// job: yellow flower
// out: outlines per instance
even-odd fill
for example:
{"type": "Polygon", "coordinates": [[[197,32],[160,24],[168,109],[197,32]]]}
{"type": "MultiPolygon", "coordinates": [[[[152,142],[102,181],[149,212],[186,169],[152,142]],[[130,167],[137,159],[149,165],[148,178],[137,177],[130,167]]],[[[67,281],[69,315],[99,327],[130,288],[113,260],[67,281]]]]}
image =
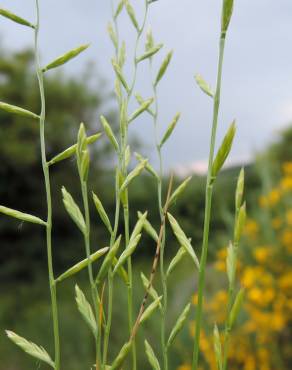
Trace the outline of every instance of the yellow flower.
{"type": "Polygon", "coordinates": [[[267,247],[259,247],[255,249],[253,253],[256,260],[257,261],[260,263],[265,263],[271,254],[271,250],[267,247]]]}
{"type": "Polygon", "coordinates": [[[287,246],[291,246],[292,244],[292,231],[287,229],[285,230],[284,231],[281,236],[281,241],[283,245],[287,247],[287,246]]]}
{"type": "Polygon", "coordinates": [[[287,211],[286,214],[286,221],[289,226],[292,226],[292,209],[291,209],[287,211]]]}
{"type": "Polygon", "coordinates": [[[283,171],[285,175],[292,175],[292,162],[284,162],[282,166],[283,171]]]}
{"type": "Polygon", "coordinates": [[[225,272],[226,270],[226,262],[224,261],[217,261],[216,263],[215,261],[214,268],[218,271],[225,272]]]}
{"type": "Polygon", "coordinates": [[[246,222],[245,226],[245,230],[244,230],[246,235],[252,238],[256,237],[259,231],[259,227],[256,221],[252,219],[248,219],[246,222]]]}
{"type": "Polygon", "coordinates": [[[274,205],[275,205],[279,202],[281,195],[279,190],[277,189],[273,189],[269,194],[269,204],[273,206],[274,205]]]}
{"type": "Polygon", "coordinates": [[[227,255],[227,248],[224,248],[220,249],[217,253],[217,258],[220,260],[224,260],[225,262],[227,255]]]}
{"type": "Polygon", "coordinates": [[[279,285],[282,290],[287,291],[285,290],[290,291],[292,290],[292,271],[288,272],[279,278],[279,285]]]}
{"type": "Polygon", "coordinates": [[[273,316],[273,317],[270,324],[271,324],[272,328],[276,330],[277,331],[281,331],[285,326],[285,320],[284,316],[280,313],[275,313],[273,316]]]}
{"type": "Polygon", "coordinates": [[[262,195],[261,195],[258,200],[259,202],[260,207],[264,208],[268,206],[268,198],[266,196],[262,195]]]}
{"type": "Polygon", "coordinates": [[[255,370],[256,368],[256,363],[255,358],[251,355],[249,355],[246,359],[244,367],[244,370],[255,370]]]}
{"type": "Polygon", "coordinates": [[[194,294],[192,301],[193,305],[197,305],[198,301],[198,294],[194,294]]]}
{"type": "Polygon", "coordinates": [[[277,217],[272,220],[272,225],[274,229],[279,229],[281,227],[282,223],[282,222],[281,218],[277,217]]]}
{"type": "Polygon", "coordinates": [[[281,183],[281,187],[284,191],[288,191],[292,189],[292,177],[285,177],[281,180],[280,185],[281,183]]]}
{"type": "Polygon", "coordinates": [[[242,279],[241,277],[241,282],[243,286],[247,287],[247,288],[252,286],[256,280],[256,278],[254,268],[250,267],[247,267],[243,272],[242,279]]]}
{"type": "Polygon", "coordinates": [[[263,294],[264,302],[267,304],[271,303],[273,300],[275,296],[275,292],[274,289],[270,288],[266,288],[268,289],[264,290],[263,294]]]}
{"type": "Polygon", "coordinates": [[[267,360],[269,357],[269,353],[267,349],[265,348],[260,348],[258,351],[258,355],[261,360],[267,360]]]}
{"type": "Polygon", "coordinates": [[[191,370],[191,365],[189,364],[184,364],[180,366],[176,369],[179,370],[191,370]]]}
{"type": "Polygon", "coordinates": [[[249,299],[255,303],[261,303],[262,301],[262,290],[258,288],[253,288],[249,290],[247,295],[249,299]]]}

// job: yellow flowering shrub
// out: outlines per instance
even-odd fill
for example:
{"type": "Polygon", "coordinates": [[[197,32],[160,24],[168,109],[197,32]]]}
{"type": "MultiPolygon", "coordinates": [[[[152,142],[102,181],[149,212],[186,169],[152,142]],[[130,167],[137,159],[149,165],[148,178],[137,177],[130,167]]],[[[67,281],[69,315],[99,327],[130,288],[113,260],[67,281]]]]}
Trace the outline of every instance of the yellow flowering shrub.
{"type": "MultiPolygon", "coordinates": [[[[251,211],[252,217],[247,220],[245,228],[245,237],[240,248],[237,272],[237,280],[239,285],[245,288],[245,295],[244,304],[236,324],[232,331],[229,352],[228,370],[287,370],[292,368],[292,274],[291,263],[292,241],[292,161],[283,164],[283,176],[271,191],[259,197],[256,209],[251,211]]],[[[213,267],[222,278],[220,282],[221,288],[209,296],[205,303],[206,328],[202,336],[200,345],[203,369],[217,370],[214,352],[212,325],[216,322],[221,329],[221,333],[224,333],[224,323],[226,316],[227,297],[226,278],[226,247],[217,253],[217,258],[213,267]]],[[[177,370],[187,370],[191,369],[190,365],[184,364],[177,370]]],[[[191,323],[190,328],[190,334],[193,338],[193,327],[191,323]]],[[[195,297],[192,304],[196,304],[195,297]]]]}

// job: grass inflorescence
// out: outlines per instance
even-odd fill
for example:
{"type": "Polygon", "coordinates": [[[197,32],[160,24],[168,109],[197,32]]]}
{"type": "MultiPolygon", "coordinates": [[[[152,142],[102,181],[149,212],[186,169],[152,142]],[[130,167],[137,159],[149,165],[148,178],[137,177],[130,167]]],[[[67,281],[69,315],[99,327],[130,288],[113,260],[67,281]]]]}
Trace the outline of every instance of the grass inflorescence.
{"type": "MultiPolygon", "coordinates": [[[[231,124],[216,155],[215,149],[219,110],[224,51],[227,31],[232,16],[233,0],[223,0],[217,82],[215,92],[200,74],[195,75],[197,84],[213,101],[213,118],[205,199],[205,215],[201,257],[197,257],[190,238],[183,230],[179,221],[172,214],[177,201],[190,182],[190,176],[174,189],[174,176],[170,176],[169,183],[164,187],[163,149],[180,121],[180,113],[170,112],[174,115],[161,138],[159,134],[159,86],[163,81],[173,58],[173,51],[168,51],[161,57],[163,45],[156,42],[151,30],[146,31],[148,16],[155,1],[144,0],[141,20],[130,0],[112,1],[112,19],[108,26],[108,33],[113,45],[114,53],[111,64],[115,80],[115,91],[119,122],[118,132],[112,128],[114,123],[102,115],[100,121],[105,140],[109,141],[115,154],[114,188],[115,208],[114,220],[110,219],[99,195],[89,189],[88,176],[90,169],[90,157],[89,146],[101,137],[100,133],[87,137],[85,124],[80,124],[76,143],[51,159],[47,160],[45,131],[46,117],[45,75],[50,70],[60,67],[86,50],[89,45],[85,44],[75,48],[42,67],[40,63],[38,37],[40,25],[39,4],[36,0],[37,19],[34,24],[4,9],[0,9],[1,15],[34,31],[35,45],[36,75],[38,80],[41,105],[41,111],[39,115],[24,108],[1,102],[0,109],[37,121],[40,129],[41,157],[46,194],[47,220],[42,220],[36,216],[1,206],[0,213],[46,227],[46,237],[49,283],[51,295],[52,322],[55,352],[52,358],[46,350],[11,331],[7,331],[8,338],[30,355],[58,370],[66,368],[66,364],[61,365],[60,326],[58,320],[57,286],[70,277],[87,268],[90,293],[90,299],[79,286],[75,286],[77,308],[91,333],[95,346],[94,366],[98,370],[121,369],[125,361],[129,361],[132,370],[138,369],[136,339],[140,327],[157,311],[160,316],[160,349],[154,348],[148,338],[144,338],[145,354],[152,369],[170,369],[169,354],[177,336],[184,326],[191,310],[191,297],[184,303],[177,318],[169,324],[168,303],[169,276],[175,273],[175,268],[186,257],[192,261],[197,283],[198,301],[195,312],[195,333],[192,369],[197,370],[199,365],[199,346],[203,312],[203,304],[213,190],[217,177],[229,154],[235,133],[235,122],[231,124]],[[57,277],[54,273],[52,255],[52,206],[50,176],[50,167],[72,156],[76,157],[78,175],[83,205],[79,206],[70,193],[70,189],[62,188],[63,203],[68,214],[79,230],[84,242],[84,259],[57,277]],[[148,217],[147,210],[140,210],[135,221],[129,218],[132,183],[145,171],[152,177],[157,189],[157,211],[160,217],[160,229],[156,231],[148,217]],[[133,156],[129,141],[129,132],[136,119],[142,115],[153,123],[155,132],[154,144],[159,162],[157,171],[140,153],[135,153],[136,165],[132,165],[133,156]],[[151,270],[148,276],[141,272],[142,283],[145,289],[140,307],[133,307],[133,265],[132,257],[140,242],[143,233],[147,233],[156,247],[151,270]],[[111,341],[112,325],[115,300],[116,277],[121,279],[127,295],[127,311],[123,318],[128,321],[128,333],[124,333],[124,343],[117,354],[111,352],[111,341]],[[96,250],[92,249],[90,202],[94,204],[96,211],[108,234],[108,245],[96,250]],[[145,99],[135,90],[140,63],[149,63],[149,77],[153,95],[145,99]],[[127,61],[127,52],[132,47],[122,40],[119,22],[122,13],[126,15],[133,28],[136,37],[133,47],[133,60],[127,61]],[[169,263],[165,259],[165,249],[167,242],[167,227],[175,236],[178,243],[178,250],[169,263]],[[126,62],[133,75],[129,78],[125,72],[126,62]],[[157,70],[153,64],[160,57],[160,65],[157,70]],[[95,260],[100,260],[98,272],[95,267],[95,260]],[[146,45],[142,51],[142,40],[146,45]],[[160,278],[160,286],[155,283],[160,278]]],[[[214,350],[219,370],[227,370],[230,335],[244,296],[243,290],[236,291],[236,274],[237,252],[245,218],[245,204],[243,200],[244,174],[243,169],[239,176],[236,192],[234,234],[227,253],[228,301],[223,343],[216,322],[214,328],[214,350]]]]}

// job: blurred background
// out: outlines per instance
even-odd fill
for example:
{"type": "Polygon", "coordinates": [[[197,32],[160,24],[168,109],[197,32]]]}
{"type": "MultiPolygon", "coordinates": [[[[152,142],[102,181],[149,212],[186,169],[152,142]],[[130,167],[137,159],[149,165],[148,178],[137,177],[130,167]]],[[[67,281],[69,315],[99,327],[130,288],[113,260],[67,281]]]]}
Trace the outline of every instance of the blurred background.
{"type": "MultiPolygon", "coordinates": [[[[292,1],[238,0],[228,37],[223,78],[222,102],[218,138],[219,143],[233,117],[237,119],[238,131],[228,163],[220,175],[215,189],[211,227],[204,328],[201,345],[203,369],[216,369],[212,340],[213,323],[223,324],[226,304],[225,249],[232,236],[234,210],[234,190],[241,165],[246,169],[246,197],[248,216],[244,238],[240,249],[239,284],[246,288],[246,299],[232,339],[230,361],[230,370],[289,370],[292,366],[291,331],[292,307],[292,273],[290,268],[292,247],[292,61],[292,1]]],[[[216,74],[221,1],[159,0],[150,7],[149,21],[156,41],[165,44],[152,68],[157,68],[167,51],[174,49],[174,56],[166,77],[159,87],[160,129],[162,134],[176,112],[181,110],[182,118],[164,150],[165,180],[167,184],[170,171],[174,171],[176,184],[190,174],[194,176],[176,205],[174,213],[200,255],[204,209],[204,191],[212,109],[211,101],[199,91],[192,76],[199,71],[214,87],[216,74]]],[[[89,135],[101,130],[99,117],[102,113],[117,128],[117,110],[113,92],[114,75],[110,62],[114,50],[105,30],[112,14],[109,1],[50,0],[41,2],[41,55],[44,64],[80,44],[90,42],[90,49],[67,65],[46,75],[47,122],[48,159],[75,142],[80,121],[84,121],[89,135]]],[[[44,232],[37,227],[0,216],[0,370],[19,370],[33,367],[47,368],[42,364],[36,364],[7,340],[3,329],[10,329],[50,350],[52,346],[44,232]]],[[[0,112],[0,204],[44,217],[46,210],[44,188],[39,151],[39,131],[34,122],[0,112]]],[[[0,23],[0,100],[38,112],[40,105],[34,66],[32,32],[1,18],[0,23]]],[[[53,249],[55,272],[59,274],[84,257],[83,242],[64,209],[60,189],[64,185],[79,202],[80,196],[75,159],[55,165],[52,170],[54,221],[53,249]]],[[[60,286],[63,362],[69,370],[91,368],[94,348],[88,332],[75,306],[73,279],[60,286]]],[[[102,138],[91,150],[90,188],[99,195],[112,220],[114,214],[114,190],[113,169],[116,161],[106,139],[102,138]]],[[[191,295],[194,310],[196,303],[196,276],[187,259],[178,267],[170,286],[169,328],[191,295]]],[[[130,219],[135,220],[137,212],[148,210],[153,227],[159,228],[155,181],[145,173],[130,187],[130,219]]],[[[132,150],[139,150],[157,168],[158,162],[154,148],[154,132],[150,116],[142,115],[131,129],[132,150]]],[[[139,271],[148,274],[155,248],[151,239],[145,236],[134,258],[136,302],[137,308],[144,294],[139,271]]],[[[189,322],[176,341],[172,356],[173,369],[190,370],[193,329],[193,312],[189,322]]],[[[112,358],[124,342],[127,323],[122,320],[125,302],[123,283],[118,281],[111,348],[112,358]]],[[[3,0],[0,5],[31,21],[35,18],[34,1],[3,0]]],[[[128,59],[125,75],[131,77],[134,34],[127,17],[124,13],[120,21],[122,39],[126,40],[128,59]]],[[[108,235],[92,207],[92,246],[97,249],[108,245],[108,235]]],[[[136,90],[143,96],[151,96],[149,69],[146,62],[140,69],[136,90]]],[[[158,317],[154,316],[142,330],[159,353],[158,317]]],[[[167,234],[166,258],[170,258],[176,253],[177,245],[169,230],[167,234]]],[[[140,350],[139,369],[145,369],[149,367],[143,354],[142,334],[138,339],[140,350]]],[[[86,290],[86,273],[78,275],[78,283],[86,290]]],[[[140,17],[141,1],[131,1],[140,17]]]]}

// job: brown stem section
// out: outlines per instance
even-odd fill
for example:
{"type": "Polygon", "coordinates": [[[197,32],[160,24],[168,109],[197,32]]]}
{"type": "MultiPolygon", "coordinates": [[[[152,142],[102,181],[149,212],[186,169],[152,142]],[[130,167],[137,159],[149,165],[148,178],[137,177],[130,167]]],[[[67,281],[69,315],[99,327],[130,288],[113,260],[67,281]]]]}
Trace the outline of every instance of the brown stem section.
{"type": "Polygon", "coordinates": [[[163,210],[163,215],[158,238],[155,255],[154,258],[150,275],[148,287],[147,287],[139,312],[130,337],[131,342],[137,333],[139,326],[141,317],[143,314],[149,294],[149,292],[153,284],[154,279],[157,268],[158,263],[160,254],[161,244],[165,227],[167,213],[169,205],[169,202],[171,194],[173,182],[173,174],[171,174],[171,175],[168,187],[167,197],[163,210]]]}

